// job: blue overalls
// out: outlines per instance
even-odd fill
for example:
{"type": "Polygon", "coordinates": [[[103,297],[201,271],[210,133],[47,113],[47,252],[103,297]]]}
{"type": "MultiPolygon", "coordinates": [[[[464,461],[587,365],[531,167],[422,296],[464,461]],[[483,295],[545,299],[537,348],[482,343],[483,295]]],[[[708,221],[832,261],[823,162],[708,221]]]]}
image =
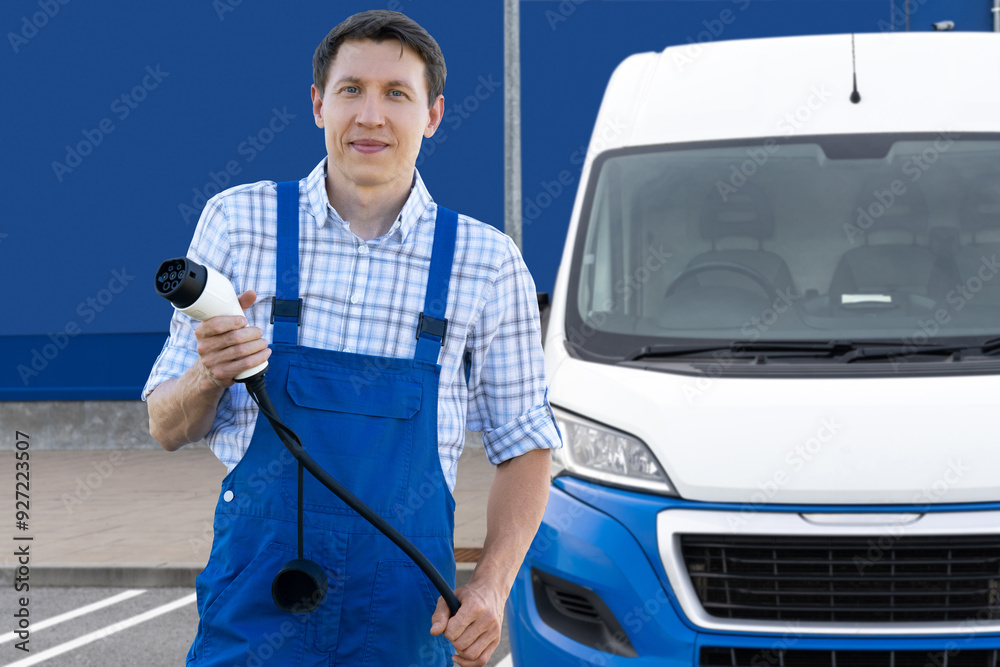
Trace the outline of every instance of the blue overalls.
{"type": "MultiPolygon", "coordinates": [[[[232,667],[245,665],[395,667],[451,665],[452,645],[443,637],[428,634],[438,595],[432,584],[405,554],[310,475],[304,474],[304,557],[323,565],[329,584],[327,594],[315,612],[293,613],[279,611],[271,597],[271,582],[285,563],[297,557],[297,501],[298,463],[279,440],[267,420],[259,414],[247,453],[223,481],[214,521],[214,540],[209,561],[196,583],[200,624],[186,664],[232,667]]],[[[441,470],[437,436],[438,364],[458,215],[438,206],[423,314],[413,313],[414,333],[422,321],[414,359],[378,357],[298,346],[298,182],[278,185],[277,277],[273,340],[265,384],[280,418],[300,436],[305,449],[332,475],[403,533],[425,554],[454,589],[454,501],[441,470]]]]}

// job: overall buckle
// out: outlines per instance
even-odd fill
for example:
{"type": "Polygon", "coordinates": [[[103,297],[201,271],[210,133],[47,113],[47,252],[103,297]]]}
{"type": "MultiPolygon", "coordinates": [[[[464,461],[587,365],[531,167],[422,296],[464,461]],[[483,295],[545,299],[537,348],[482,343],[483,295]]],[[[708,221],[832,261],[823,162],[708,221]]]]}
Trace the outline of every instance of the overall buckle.
{"type": "Polygon", "coordinates": [[[272,296],[272,306],[270,319],[270,323],[274,325],[275,317],[295,318],[297,326],[301,326],[300,315],[303,301],[301,297],[297,301],[291,300],[280,300],[272,296]]]}
{"type": "Polygon", "coordinates": [[[440,339],[441,346],[443,346],[445,334],[447,327],[448,319],[440,319],[428,316],[421,312],[419,316],[416,338],[419,340],[422,334],[426,334],[430,337],[435,337],[440,339]]]}

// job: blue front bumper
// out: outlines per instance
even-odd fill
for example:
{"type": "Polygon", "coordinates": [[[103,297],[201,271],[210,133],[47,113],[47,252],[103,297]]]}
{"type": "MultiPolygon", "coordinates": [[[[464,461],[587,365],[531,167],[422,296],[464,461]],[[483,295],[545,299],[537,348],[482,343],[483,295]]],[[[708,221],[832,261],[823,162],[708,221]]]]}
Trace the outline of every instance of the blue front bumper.
{"type": "MultiPolygon", "coordinates": [[[[740,506],[698,503],[609,488],[569,477],[554,480],[544,519],[515,582],[507,605],[513,664],[528,667],[540,666],[623,665],[637,667],[645,665],[697,667],[703,646],[753,650],[749,663],[763,667],[778,664],[781,651],[838,651],[838,665],[852,664],[841,651],[902,651],[923,652],[928,658],[918,664],[939,665],[938,651],[970,658],[979,650],[1000,648],[1000,634],[958,633],[916,636],[857,636],[849,633],[824,635],[802,633],[792,621],[780,632],[754,633],[725,632],[698,628],[686,617],[669,583],[657,546],[656,517],[662,511],[676,508],[739,511],[740,506]],[[544,621],[536,597],[538,572],[593,592],[605,605],[621,641],[609,640],[607,633],[568,632],[544,621]],[[633,658],[622,654],[622,646],[634,648],[633,658]]],[[[771,506],[754,511],[809,512],[905,512],[908,508],[810,507],[771,506]]],[[[998,509],[995,504],[946,508],[952,511],[998,509]]],[[[587,620],[568,620],[570,627],[587,628],[587,620]]]]}

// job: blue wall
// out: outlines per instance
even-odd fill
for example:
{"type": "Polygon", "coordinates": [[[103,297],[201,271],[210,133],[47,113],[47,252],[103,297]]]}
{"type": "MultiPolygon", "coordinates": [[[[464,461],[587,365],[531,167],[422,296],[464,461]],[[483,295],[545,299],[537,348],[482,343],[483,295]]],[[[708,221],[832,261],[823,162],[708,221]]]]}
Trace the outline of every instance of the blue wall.
{"type": "MultiPolygon", "coordinates": [[[[324,156],[322,131],[313,124],[309,100],[312,53],[320,39],[344,16],[374,6],[360,1],[281,3],[252,0],[178,0],[153,4],[104,0],[96,7],[81,0],[6,0],[0,11],[5,44],[0,45],[5,213],[0,219],[0,277],[12,300],[0,325],[0,400],[135,398],[165,338],[171,307],[152,293],[152,274],[164,258],[184,254],[205,199],[226,186],[263,179],[284,180],[302,177],[324,156]]],[[[526,0],[521,3],[524,253],[540,291],[551,290],[582,163],[581,157],[607,80],[617,63],[631,53],[698,41],[761,36],[903,29],[902,1],[864,0],[526,0]]],[[[441,44],[449,66],[445,122],[424,148],[417,164],[437,201],[502,228],[503,224],[503,66],[502,1],[388,0],[377,6],[403,11],[425,26],[441,44]]],[[[911,0],[911,29],[927,30],[932,21],[952,19],[960,30],[991,30],[988,0],[955,3],[944,0],[911,0]]]]}
{"type": "MultiPolygon", "coordinates": [[[[64,398],[136,398],[167,333],[171,307],[153,293],[153,275],[161,260],[185,253],[205,199],[226,186],[265,179],[284,180],[304,177],[325,154],[322,131],[313,123],[309,93],[314,48],[337,22],[372,5],[356,1],[279,3],[244,0],[178,0],[156,3],[104,0],[96,4],[77,0],[4,0],[0,14],[5,43],[0,46],[4,102],[0,107],[4,152],[5,213],[0,220],[0,278],[10,298],[0,328],[0,400],[64,398]]],[[[432,141],[425,143],[418,165],[436,200],[497,226],[503,227],[503,3],[444,3],[427,0],[389,0],[380,6],[407,12],[438,39],[448,63],[445,121],[432,141]]]]}

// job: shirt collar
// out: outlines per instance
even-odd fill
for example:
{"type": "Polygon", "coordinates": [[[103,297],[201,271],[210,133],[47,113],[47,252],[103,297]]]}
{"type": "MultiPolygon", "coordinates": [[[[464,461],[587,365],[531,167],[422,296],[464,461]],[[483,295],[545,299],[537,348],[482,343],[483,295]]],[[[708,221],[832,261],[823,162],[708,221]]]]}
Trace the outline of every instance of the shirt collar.
{"type": "MultiPolygon", "coordinates": [[[[417,169],[414,167],[414,176],[409,196],[386,236],[398,234],[401,242],[405,242],[409,234],[431,206],[433,201],[417,169]]],[[[306,178],[304,184],[309,210],[316,222],[318,228],[323,228],[328,220],[347,226],[347,224],[330,204],[325,186],[327,157],[324,157],[306,178]]]]}

